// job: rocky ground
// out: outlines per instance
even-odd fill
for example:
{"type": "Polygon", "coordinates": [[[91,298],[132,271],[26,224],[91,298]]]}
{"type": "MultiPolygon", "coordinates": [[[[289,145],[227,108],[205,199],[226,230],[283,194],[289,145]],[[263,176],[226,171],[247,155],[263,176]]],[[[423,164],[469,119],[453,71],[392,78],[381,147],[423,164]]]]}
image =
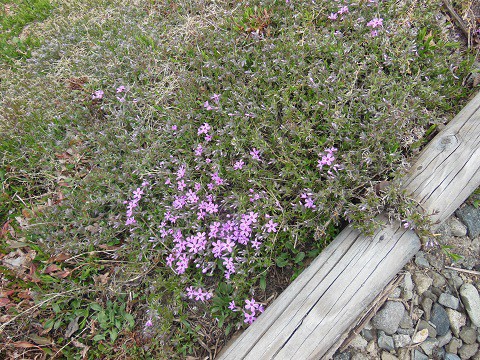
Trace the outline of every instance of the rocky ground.
{"type": "Polygon", "coordinates": [[[440,359],[450,360],[467,359],[480,360],[480,233],[480,195],[474,195],[456,211],[455,215],[446,221],[437,231],[436,238],[440,246],[436,248],[419,252],[412,261],[405,266],[401,273],[404,277],[399,284],[389,295],[387,300],[357,335],[352,334],[353,339],[347,348],[335,354],[334,360],[363,360],[370,359],[393,360],[417,360],[440,359]]]}

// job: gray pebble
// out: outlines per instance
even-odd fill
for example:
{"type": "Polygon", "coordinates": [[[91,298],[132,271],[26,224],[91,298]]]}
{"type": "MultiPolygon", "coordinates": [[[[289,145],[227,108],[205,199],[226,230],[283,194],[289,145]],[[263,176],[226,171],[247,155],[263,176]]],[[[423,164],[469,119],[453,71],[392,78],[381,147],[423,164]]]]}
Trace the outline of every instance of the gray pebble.
{"type": "Polygon", "coordinates": [[[361,335],[368,341],[374,339],[375,334],[375,330],[373,329],[364,329],[361,331],[361,335]]]}
{"type": "Polygon", "coordinates": [[[361,353],[357,353],[352,356],[351,360],[369,360],[367,356],[361,353]]]}
{"type": "Polygon", "coordinates": [[[437,336],[437,332],[436,328],[426,321],[424,320],[420,320],[417,330],[419,331],[425,329],[429,330],[428,331],[428,336],[431,338],[436,338],[437,336]]]}
{"type": "Polygon", "coordinates": [[[476,342],[477,335],[475,330],[473,328],[469,327],[463,327],[459,335],[465,344],[472,344],[476,342]]]}
{"type": "Polygon", "coordinates": [[[413,328],[413,321],[411,317],[409,315],[407,311],[405,311],[401,321],[400,320],[399,327],[402,329],[409,329],[413,328]]]}
{"type": "Polygon", "coordinates": [[[401,294],[401,289],[400,287],[396,287],[392,292],[391,294],[390,292],[389,298],[396,299],[400,298],[401,294]]]}
{"type": "Polygon", "coordinates": [[[467,235],[467,228],[460,220],[453,216],[447,220],[448,227],[449,225],[451,235],[455,236],[456,237],[462,237],[467,235]]]}
{"type": "Polygon", "coordinates": [[[438,302],[442,305],[449,308],[456,310],[458,307],[459,303],[459,299],[454,296],[447,293],[442,293],[439,297],[438,302]]]}
{"type": "Polygon", "coordinates": [[[349,344],[350,347],[361,350],[365,349],[368,343],[369,342],[360,335],[356,335],[349,344]]]}
{"type": "Polygon", "coordinates": [[[411,360],[429,360],[427,356],[418,350],[414,350],[413,359],[411,360]]]}
{"type": "Polygon", "coordinates": [[[431,310],[434,302],[432,299],[428,298],[424,298],[422,301],[422,308],[423,308],[426,320],[429,321],[431,316],[431,310]]]}
{"type": "Polygon", "coordinates": [[[467,226],[467,231],[470,238],[474,238],[480,235],[480,210],[475,208],[474,206],[469,205],[465,205],[459,209],[455,212],[456,216],[467,226]]]}
{"type": "Polygon", "coordinates": [[[398,358],[397,357],[393,355],[388,352],[384,351],[381,356],[381,360],[398,360],[398,358]]]}
{"type": "Polygon", "coordinates": [[[408,346],[411,342],[411,337],[408,335],[394,334],[393,336],[394,344],[395,348],[402,348],[408,346]]]}
{"type": "Polygon", "coordinates": [[[390,336],[389,336],[382,332],[379,332],[378,341],[377,340],[378,345],[381,349],[389,351],[393,351],[395,349],[394,344],[393,338],[390,336]]]}
{"type": "Polygon", "coordinates": [[[471,358],[472,357],[476,354],[478,350],[479,344],[475,343],[476,344],[466,344],[462,345],[458,351],[458,354],[462,360],[466,360],[471,358]]]}
{"type": "Polygon", "coordinates": [[[420,296],[421,295],[426,291],[429,289],[433,282],[433,279],[424,274],[420,272],[416,272],[413,276],[413,280],[416,286],[417,292],[420,296]]]}
{"type": "Polygon", "coordinates": [[[438,340],[429,338],[428,339],[420,344],[420,346],[424,352],[424,353],[430,357],[431,357],[434,351],[434,349],[438,347],[438,340]]]}
{"type": "Polygon", "coordinates": [[[445,347],[445,348],[448,353],[457,354],[458,350],[462,345],[462,341],[460,339],[456,338],[452,338],[452,339],[445,347]]]}
{"type": "Polygon", "coordinates": [[[424,253],[421,251],[419,251],[415,256],[415,263],[418,267],[423,268],[430,268],[430,265],[428,261],[425,257],[424,253]]]}
{"type": "Polygon", "coordinates": [[[475,326],[480,327],[480,296],[478,290],[471,284],[463,284],[460,289],[460,293],[462,300],[466,310],[472,322],[475,326]]]}
{"type": "Polygon", "coordinates": [[[466,323],[466,315],[455,310],[446,308],[446,310],[448,318],[449,318],[450,326],[454,335],[458,338],[461,329],[466,323]]]}
{"type": "Polygon", "coordinates": [[[438,304],[434,304],[431,315],[430,321],[435,327],[438,335],[441,336],[445,335],[448,331],[450,326],[450,322],[447,314],[444,308],[438,304]]]}
{"type": "Polygon", "coordinates": [[[452,337],[452,332],[450,331],[448,331],[447,334],[446,334],[442,336],[437,338],[437,339],[439,342],[438,346],[440,347],[444,347],[446,345],[451,341],[452,337]]]}
{"type": "Polygon", "coordinates": [[[334,355],[333,359],[336,360],[349,360],[351,359],[351,355],[350,352],[346,351],[348,352],[344,352],[334,355]]]}
{"type": "Polygon", "coordinates": [[[436,272],[432,271],[431,274],[432,279],[433,277],[433,286],[436,288],[441,288],[446,284],[446,280],[445,277],[440,274],[436,272]]]}
{"type": "Polygon", "coordinates": [[[444,357],[444,360],[460,360],[462,359],[455,354],[450,353],[446,353],[444,357]]]}
{"type": "Polygon", "coordinates": [[[404,306],[401,302],[393,301],[387,301],[380,311],[373,317],[372,321],[372,325],[379,330],[381,330],[390,335],[396,332],[403,317],[405,310],[404,306]]]}

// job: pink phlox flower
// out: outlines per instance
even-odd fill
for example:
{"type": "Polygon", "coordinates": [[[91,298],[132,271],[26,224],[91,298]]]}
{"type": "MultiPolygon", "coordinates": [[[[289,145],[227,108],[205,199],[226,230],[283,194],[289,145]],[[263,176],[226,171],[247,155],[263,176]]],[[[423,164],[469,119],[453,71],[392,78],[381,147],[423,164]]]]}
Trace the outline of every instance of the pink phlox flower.
{"type": "Polygon", "coordinates": [[[178,129],[177,125],[172,125],[171,128],[172,131],[176,131],[178,129]]]}
{"type": "Polygon", "coordinates": [[[235,301],[232,300],[229,304],[228,308],[231,310],[235,312],[236,310],[237,312],[237,308],[235,302],[235,301]]]}
{"type": "Polygon", "coordinates": [[[218,205],[212,202],[209,202],[206,209],[206,212],[210,214],[217,213],[218,211],[218,205]]]}
{"type": "Polygon", "coordinates": [[[203,220],[205,218],[206,212],[203,210],[199,210],[197,213],[197,219],[199,220],[203,220]]]}
{"type": "Polygon", "coordinates": [[[212,242],[212,246],[213,246],[212,252],[215,258],[220,258],[222,255],[225,248],[225,244],[222,241],[218,240],[216,242],[212,242]]]}
{"type": "Polygon", "coordinates": [[[205,135],[205,140],[206,142],[210,142],[212,139],[213,138],[212,135],[208,134],[205,135]]]}
{"type": "Polygon", "coordinates": [[[258,214],[258,213],[250,211],[248,215],[249,219],[251,223],[255,223],[257,222],[258,214]]]}
{"type": "Polygon", "coordinates": [[[253,298],[250,300],[245,300],[246,305],[245,306],[244,308],[247,310],[250,310],[253,314],[258,309],[259,305],[253,298]]]}
{"type": "Polygon", "coordinates": [[[186,167],[182,165],[182,166],[179,167],[176,173],[177,177],[177,181],[178,180],[182,179],[185,175],[186,171],[186,167]]]}
{"type": "Polygon", "coordinates": [[[218,172],[214,172],[216,173],[211,174],[211,178],[213,182],[214,181],[216,185],[220,185],[224,184],[224,179],[221,178],[218,174],[218,172]]]}
{"type": "Polygon", "coordinates": [[[167,178],[164,184],[167,185],[171,184],[171,180],[168,178],[167,178]]]}
{"type": "Polygon", "coordinates": [[[207,300],[208,292],[202,290],[204,289],[199,288],[196,292],[195,296],[195,300],[198,301],[203,301],[207,300]]]}
{"type": "Polygon", "coordinates": [[[98,99],[98,100],[102,99],[104,95],[104,91],[102,90],[96,90],[92,96],[92,100],[94,100],[98,99]]]}
{"type": "Polygon", "coordinates": [[[175,209],[180,209],[184,207],[186,203],[186,196],[175,196],[175,199],[172,204],[175,209]]]}
{"type": "Polygon", "coordinates": [[[248,324],[252,324],[256,319],[255,315],[254,313],[250,314],[251,313],[244,312],[244,318],[245,316],[244,322],[248,324]]]}
{"type": "Polygon", "coordinates": [[[117,97],[119,96],[116,97],[118,101],[122,103],[126,101],[125,97],[117,97]]]}
{"type": "Polygon", "coordinates": [[[256,239],[254,239],[251,243],[252,248],[256,249],[254,250],[259,250],[262,244],[261,242],[256,239]]]}
{"type": "Polygon", "coordinates": [[[183,191],[186,186],[186,184],[184,180],[183,179],[177,182],[177,188],[179,191],[183,191]]]}
{"type": "Polygon", "coordinates": [[[216,94],[214,93],[211,97],[210,99],[214,101],[217,104],[219,104],[219,100],[221,95],[220,94],[216,94]]]}
{"type": "Polygon", "coordinates": [[[263,313],[264,311],[265,310],[263,305],[259,305],[258,310],[257,308],[258,312],[263,313]]]}
{"type": "Polygon", "coordinates": [[[349,13],[349,11],[348,6],[344,6],[342,7],[338,10],[338,14],[342,15],[343,14],[349,13]]]}
{"type": "Polygon", "coordinates": [[[370,34],[372,36],[370,37],[374,37],[378,36],[378,31],[376,30],[372,30],[370,34]]]}
{"type": "Polygon", "coordinates": [[[185,273],[185,272],[188,267],[189,258],[184,254],[181,254],[176,264],[177,266],[176,271],[178,274],[182,274],[185,273]]]}
{"type": "Polygon", "coordinates": [[[119,86],[116,90],[116,93],[121,93],[125,91],[126,89],[124,85],[119,86]]]}
{"type": "Polygon", "coordinates": [[[188,190],[186,194],[186,198],[188,203],[193,204],[197,203],[199,201],[199,197],[197,195],[192,189],[188,190]]]}
{"type": "Polygon", "coordinates": [[[210,105],[208,101],[205,101],[204,105],[203,105],[206,110],[213,110],[214,108],[210,105]]]}
{"type": "Polygon", "coordinates": [[[227,238],[224,244],[224,249],[231,253],[233,252],[233,248],[237,245],[232,240],[227,238]]]}
{"type": "Polygon", "coordinates": [[[255,148],[253,148],[250,152],[250,154],[252,158],[253,159],[259,161],[261,161],[260,156],[260,151],[255,148]]]}
{"type": "Polygon", "coordinates": [[[236,162],[235,163],[233,167],[234,170],[238,170],[242,169],[245,164],[243,160],[240,160],[236,162]]]}
{"type": "Polygon", "coordinates": [[[144,326],[146,327],[144,328],[151,327],[153,326],[153,323],[151,319],[147,320],[147,321],[144,326]]]}
{"type": "Polygon", "coordinates": [[[309,197],[310,198],[305,199],[305,203],[304,204],[305,208],[309,208],[314,209],[316,208],[316,204],[315,206],[313,199],[309,197]]]}
{"type": "Polygon", "coordinates": [[[198,144],[196,148],[195,147],[194,152],[195,156],[201,156],[203,152],[203,148],[201,144],[198,144]]]}
{"type": "Polygon", "coordinates": [[[133,190],[134,198],[139,199],[142,197],[140,196],[144,194],[144,193],[142,189],[141,188],[137,188],[134,192],[133,190]]]}
{"type": "Polygon", "coordinates": [[[160,237],[162,238],[166,238],[164,237],[168,236],[168,231],[165,229],[161,229],[160,232],[160,237]]]}
{"type": "Polygon", "coordinates": [[[223,258],[223,264],[230,273],[234,273],[235,271],[235,266],[233,260],[233,258],[223,258]]]}
{"type": "Polygon", "coordinates": [[[199,183],[195,183],[194,186],[195,191],[196,191],[198,192],[201,188],[201,184],[199,183]]]}
{"type": "Polygon", "coordinates": [[[169,267],[171,267],[175,259],[176,258],[172,255],[174,254],[169,254],[166,259],[166,265],[169,267]]]}
{"type": "Polygon", "coordinates": [[[187,297],[192,300],[197,293],[196,289],[191,286],[187,288],[186,289],[187,293],[187,297]]]}
{"type": "Polygon", "coordinates": [[[381,18],[373,18],[369,23],[368,21],[367,26],[373,28],[373,29],[384,26],[383,25],[383,19],[381,18]]]}
{"type": "Polygon", "coordinates": [[[277,228],[278,224],[279,223],[272,222],[274,221],[270,219],[268,223],[266,224],[265,225],[265,229],[268,233],[273,232],[277,232],[276,226],[277,228]]]}
{"type": "Polygon", "coordinates": [[[203,134],[207,134],[211,128],[211,126],[207,123],[205,123],[199,127],[197,134],[199,135],[203,134]]]}
{"type": "Polygon", "coordinates": [[[183,240],[179,240],[175,245],[175,250],[180,253],[186,250],[187,244],[187,242],[183,240]]]}
{"type": "Polygon", "coordinates": [[[147,181],[143,181],[141,185],[143,187],[145,187],[149,185],[149,182],[147,181]]]}
{"type": "Polygon", "coordinates": [[[328,19],[332,20],[336,20],[338,18],[338,14],[336,13],[330,13],[330,15],[328,15],[328,19]]]}

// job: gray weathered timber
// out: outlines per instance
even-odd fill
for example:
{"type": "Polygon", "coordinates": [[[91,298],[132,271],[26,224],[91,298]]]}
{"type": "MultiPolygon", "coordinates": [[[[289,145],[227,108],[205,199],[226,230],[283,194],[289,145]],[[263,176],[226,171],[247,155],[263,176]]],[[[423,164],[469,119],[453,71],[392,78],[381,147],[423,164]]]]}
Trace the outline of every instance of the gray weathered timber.
{"type": "MultiPolygon", "coordinates": [[[[344,229],[336,238],[288,288],[270,305],[262,316],[223,351],[219,358],[223,360],[244,359],[260,360],[269,359],[327,359],[331,355],[343,336],[356,322],[358,318],[388,283],[419,249],[420,241],[413,231],[404,229],[399,223],[389,224],[385,222],[385,226],[372,237],[363,236],[351,227],[344,229]]],[[[450,216],[480,184],[480,93],[436,136],[424,150],[409,173],[402,182],[403,186],[435,222],[440,223],[450,216]]]]}
{"type": "Polygon", "coordinates": [[[374,238],[363,236],[351,227],[347,227],[335,239],[315,260],[267,309],[264,314],[237,339],[224,353],[219,359],[319,359],[373,300],[377,294],[372,288],[381,290],[415,253],[420,248],[420,241],[414,232],[403,228],[398,223],[394,225],[387,225],[376,233],[374,238]]]}
{"type": "Polygon", "coordinates": [[[431,214],[432,221],[440,223],[447,219],[468,197],[480,184],[480,92],[426,147],[402,183],[403,186],[428,214],[431,214]]]}

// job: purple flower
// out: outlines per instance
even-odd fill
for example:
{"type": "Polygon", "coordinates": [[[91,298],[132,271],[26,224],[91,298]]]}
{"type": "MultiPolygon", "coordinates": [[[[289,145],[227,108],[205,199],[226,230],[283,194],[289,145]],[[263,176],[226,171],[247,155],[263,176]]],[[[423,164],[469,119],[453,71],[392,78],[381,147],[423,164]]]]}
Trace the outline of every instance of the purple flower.
{"type": "Polygon", "coordinates": [[[240,160],[236,162],[235,163],[233,167],[234,170],[239,170],[243,168],[244,164],[245,164],[243,160],[240,160]]]}
{"type": "Polygon", "coordinates": [[[344,6],[340,8],[338,12],[338,14],[340,14],[341,15],[349,12],[348,6],[344,6]]]}
{"type": "Polygon", "coordinates": [[[232,300],[229,304],[228,308],[233,311],[235,311],[233,312],[237,311],[236,304],[235,306],[235,301],[232,300]]]}
{"type": "Polygon", "coordinates": [[[248,324],[252,324],[256,319],[254,312],[253,314],[252,314],[245,312],[244,313],[244,318],[245,316],[244,322],[248,324]]]}
{"type": "Polygon", "coordinates": [[[201,144],[198,144],[196,148],[194,150],[195,156],[201,156],[203,151],[203,148],[201,144]]]}
{"type": "Polygon", "coordinates": [[[126,89],[124,85],[119,86],[116,90],[116,93],[121,93],[125,91],[126,89]]]}
{"type": "Polygon", "coordinates": [[[208,123],[204,123],[204,124],[200,126],[197,133],[199,134],[197,135],[203,134],[207,134],[211,128],[209,124],[208,123]]]}
{"type": "Polygon", "coordinates": [[[373,18],[369,23],[368,21],[367,26],[372,28],[373,29],[384,26],[383,25],[383,19],[381,18],[373,18]]]}
{"type": "Polygon", "coordinates": [[[265,228],[268,233],[273,232],[277,232],[276,226],[277,228],[278,224],[279,223],[272,222],[274,221],[270,219],[268,223],[266,225],[265,223],[265,228]]]}
{"type": "Polygon", "coordinates": [[[213,110],[213,108],[209,103],[208,101],[205,101],[204,105],[203,105],[206,110],[213,110]]]}
{"type": "Polygon", "coordinates": [[[212,97],[210,99],[214,101],[217,104],[219,104],[219,100],[221,95],[220,94],[216,94],[214,93],[212,97]]]}
{"type": "Polygon", "coordinates": [[[150,319],[145,323],[145,327],[152,327],[153,325],[153,323],[151,319],[150,319]]]}
{"type": "Polygon", "coordinates": [[[92,96],[92,100],[101,99],[102,99],[104,95],[104,91],[102,90],[96,90],[92,96]]]}
{"type": "Polygon", "coordinates": [[[336,13],[330,13],[330,15],[328,15],[328,19],[332,20],[336,20],[338,18],[338,14],[336,13]]]}
{"type": "Polygon", "coordinates": [[[250,152],[250,154],[252,158],[253,159],[259,161],[261,161],[260,156],[260,151],[255,148],[253,148],[250,152]]]}

